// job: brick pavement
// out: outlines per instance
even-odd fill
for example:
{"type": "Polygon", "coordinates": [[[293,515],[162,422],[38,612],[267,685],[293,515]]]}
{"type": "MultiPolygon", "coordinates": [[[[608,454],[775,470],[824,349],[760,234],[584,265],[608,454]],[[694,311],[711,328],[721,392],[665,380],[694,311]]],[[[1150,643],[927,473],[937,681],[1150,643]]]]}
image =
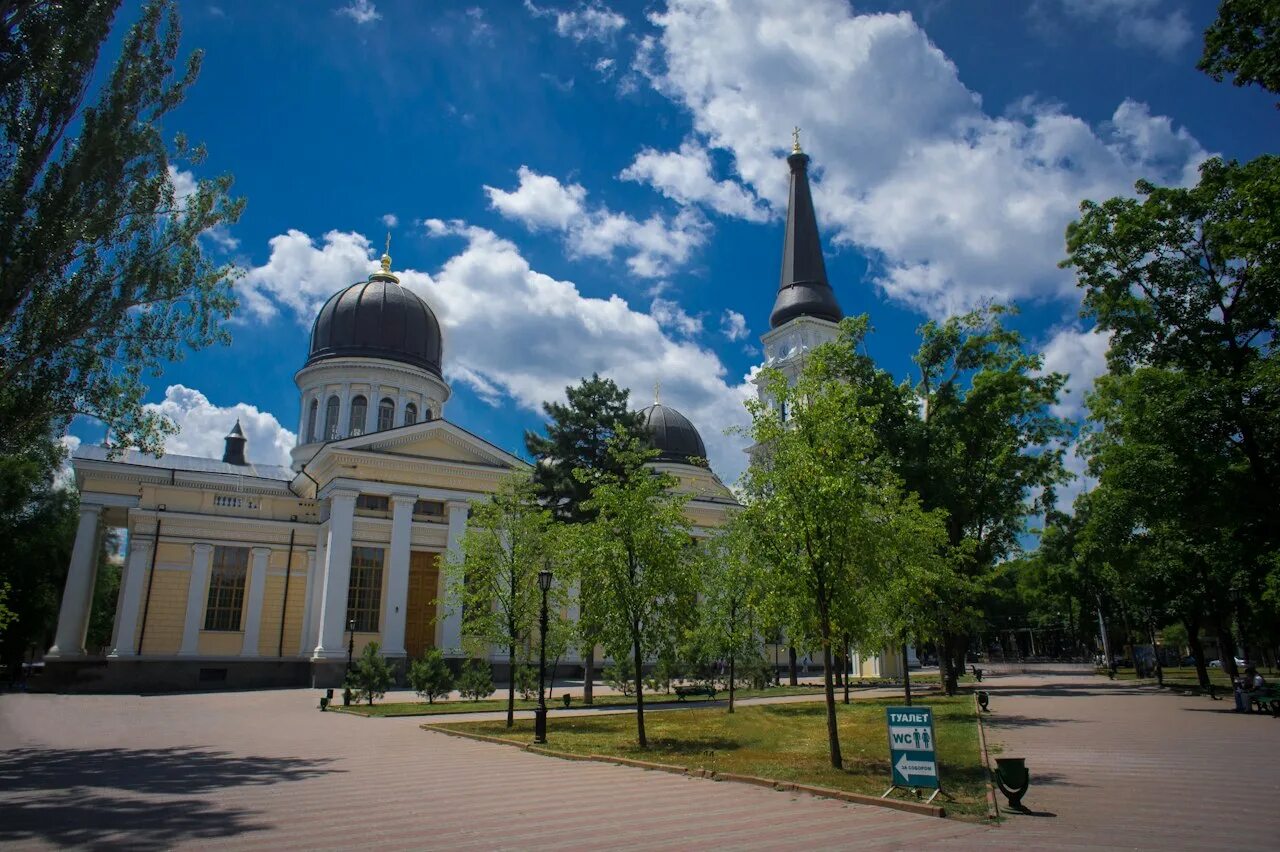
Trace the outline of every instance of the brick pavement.
{"type": "Polygon", "coordinates": [[[1025,803],[1039,816],[1013,815],[998,829],[606,764],[572,763],[421,731],[418,719],[371,719],[315,712],[312,691],[160,696],[0,695],[0,844],[22,848],[127,846],[139,850],[208,844],[225,848],[328,848],[351,847],[482,849],[604,848],[633,849],[711,844],[744,849],[917,848],[1011,849],[1044,848],[1275,848],[1280,825],[1275,807],[1280,786],[1280,720],[1218,712],[1230,706],[1087,677],[994,678],[987,738],[1011,756],[1027,756],[1034,778],[1025,803]]]}

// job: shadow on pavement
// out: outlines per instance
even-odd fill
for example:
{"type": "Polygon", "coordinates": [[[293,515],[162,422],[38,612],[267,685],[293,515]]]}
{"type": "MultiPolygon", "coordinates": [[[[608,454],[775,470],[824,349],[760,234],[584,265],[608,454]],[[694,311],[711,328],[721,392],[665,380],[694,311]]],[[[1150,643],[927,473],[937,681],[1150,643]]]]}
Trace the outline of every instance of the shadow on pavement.
{"type": "Polygon", "coordinates": [[[221,807],[199,799],[148,799],[97,794],[81,789],[67,789],[59,792],[8,800],[3,803],[4,817],[0,821],[0,844],[39,840],[60,847],[96,849],[127,848],[134,850],[164,849],[185,843],[229,838],[269,828],[268,824],[252,822],[248,811],[221,807]]]}
{"type": "Polygon", "coordinates": [[[186,748],[153,749],[20,749],[0,753],[0,789],[8,792],[45,790],[59,791],[72,787],[94,787],[139,793],[172,794],[194,794],[243,785],[260,785],[299,780],[338,771],[325,768],[330,759],[242,757],[223,751],[186,748]]]}
{"type": "Polygon", "coordinates": [[[989,727],[998,728],[1028,727],[1055,724],[1089,724],[1085,721],[1076,719],[1061,719],[1002,714],[993,711],[983,715],[983,724],[989,727]]]}

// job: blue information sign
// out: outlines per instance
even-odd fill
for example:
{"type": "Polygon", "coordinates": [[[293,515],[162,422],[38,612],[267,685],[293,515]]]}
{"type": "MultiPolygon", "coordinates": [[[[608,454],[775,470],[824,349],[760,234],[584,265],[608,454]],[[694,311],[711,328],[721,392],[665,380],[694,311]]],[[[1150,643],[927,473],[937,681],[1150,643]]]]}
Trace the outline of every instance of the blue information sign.
{"type": "Polygon", "coordinates": [[[939,789],[940,785],[936,756],[936,747],[931,707],[890,707],[886,708],[893,786],[939,789]]]}

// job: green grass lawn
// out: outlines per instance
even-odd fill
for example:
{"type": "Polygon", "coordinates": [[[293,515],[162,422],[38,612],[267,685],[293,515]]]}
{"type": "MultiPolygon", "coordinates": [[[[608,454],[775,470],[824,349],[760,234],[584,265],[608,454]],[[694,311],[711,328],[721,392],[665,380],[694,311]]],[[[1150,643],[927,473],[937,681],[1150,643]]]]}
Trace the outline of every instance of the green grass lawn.
{"type": "MultiPolygon", "coordinates": [[[[339,704],[330,709],[370,717],[396,717],[481,712],[506,711],[507,697],[502,693],[500,697],[484,699],[478,701],[462,700],[437,701],[433,705],[422,701],[376,703],[372,705],[356,704],[344,708],[339,704]]],[[[734,695],[736,699],[770,696],[821,695],[822,684],[773,687],[761,690],[739,688],[734,695]]],[[[630,706],[634,704],[634,697],[618,695],[596,695],[593,706],[602,707],[630,706]]],[[[675,694],[645,692],[646,704],[677,701],[675,694]]],[[[537,705],[536,700],[527,701],[517,698],[515,705],[516,710],[534,710],[537,705]]],[[[564,708],[558,691],[547,703],[551,711],[564,708]]],[[[574,695],[570,708],[579,709],[584,706],[580,696],[574,695]]],[[[709,702],[707,698],[699,696],[686,698],[686,703],[709,702]]],[[[727,690],[717,694],[717,701],[727,701],[727,690]]],[[[837,695],[842,695],[844,689],[838,686],[837,695]]],[[[869,684],[875,684],[877,679],[866,679],[869,684]]],[[[913,677],[913,687],[917,681],[913,677]]]]}
{"type": "MultiPolygon", "coordinates": [[[[645,714],[649,748],[641,750],[636,743],[636,721],[633,715],[553,717],[549,721],[548,748],[572,753],[609,755],[823,786],[879,796],[891,784],[884,706],[901,704],[899,699],[865,699],[837,707],[845,770],[835,770],[829,765],[824,706],[821,702],[740,707],[732,716],[721,706],[688,711],[645,714]]],[[[932,696],[915,703],[933,707],[942,782],[955,801],[944,803],[949,813],[979,818],[986,815],[986,770],[982,767],[972,697],[967,694],[954,697],[932,696]]],[[[450,728],[531,743],[532,721],[518,720],[511,730],[502,722],[449,723],[450,728]]]]}

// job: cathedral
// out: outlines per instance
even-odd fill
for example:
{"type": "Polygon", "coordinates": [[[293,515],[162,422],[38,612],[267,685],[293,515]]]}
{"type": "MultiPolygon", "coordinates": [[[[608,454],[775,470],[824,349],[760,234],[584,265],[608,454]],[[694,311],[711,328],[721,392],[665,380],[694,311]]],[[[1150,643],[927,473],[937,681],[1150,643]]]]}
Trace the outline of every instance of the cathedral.
{"type": "MultiPolygon", "coordinates": [[[[80,446],[71,459],[80,496],[80,516],[52,647],[44,654],[49,688],[106,691],[338,685],[350,655],[375,640],[391,660],[415,658],[432,647],[457,660],[464,656],[457,594],[441,569],[445,560],[460,561],[470,506],[494,493],[504,478],[529,463],[448,420],[444,334],[429,303],[401,285],[384,253],[380,270],[334,294],[322,307],[312,326],[309,356],[295,376],[299,397],[298,441],[288,466],[252,464],[239,423],[229,424],[221,459],[125,451],[113,456],[104,446],[80,446]],[[103,527],[125,529],[127,548],[109,647],[85,648],[103,527]]],[[[809,349],[835,338],[842,313],[827,278],[807,175],[808,160],[797,141],[788,160],[791,176],[781,281],[764,343],[767,362],[794,376],[809,349]]],[[[682,413],[656,401],[642,412],[656,456],[651,465],[676,477],[678,488],[692,495],[685,509],[696,536],[708,536],[737,504],[731,492],[703,461],[707,453],[698,430],[682,413]]],[[[867,675],[889,674],[896,654],[857,659],[854,671],[867,675]]]]}

